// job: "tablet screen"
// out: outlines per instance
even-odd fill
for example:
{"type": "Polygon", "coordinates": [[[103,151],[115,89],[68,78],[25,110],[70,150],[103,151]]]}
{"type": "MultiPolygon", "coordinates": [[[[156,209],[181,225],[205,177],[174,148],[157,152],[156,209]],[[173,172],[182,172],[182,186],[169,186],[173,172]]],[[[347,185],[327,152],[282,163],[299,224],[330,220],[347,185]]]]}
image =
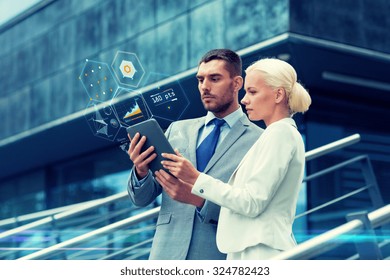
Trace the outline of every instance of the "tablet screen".
{"type": "Polygon", "coordinates": [[[175,154],[174,150],[165,136],[163,131],[158,123],[154,118],[149,119],[131,126],[126,129],[132,139],[136,133],[139,132],[141,136],[145,136],[147,139],[141,151],[144,151],[151,146],[154,146],[157,156],[149,165],[149,167],[153,173],[158,170],[163,169],[168,172],[169,171],[162,167],[161,161],[165,159],[161,155],[161,153],[170,153],[175,154]]]}

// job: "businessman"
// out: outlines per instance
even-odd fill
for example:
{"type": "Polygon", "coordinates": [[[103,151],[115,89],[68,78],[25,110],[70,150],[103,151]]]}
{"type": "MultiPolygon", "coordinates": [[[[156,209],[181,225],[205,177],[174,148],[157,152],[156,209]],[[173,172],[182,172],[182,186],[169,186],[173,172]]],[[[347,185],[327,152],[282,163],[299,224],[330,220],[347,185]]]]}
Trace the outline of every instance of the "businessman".
{"type": "MultiPolygon", "coordinates": [[[[177,121],[172,123],[165,132],[166,136],[173,147],[177,149],[179,153],[188,159],[201,171],[223,181],[227,182],[245,154],[259,137],[263,130],[250,122],[239,104],[238,93],[243,85],[241,58],[234,52],[227,49],[215,49],[206,53],[200,60],[197,73],[198,87],[204,108],[208,111],[206,116],[200,118],[177,121]]],[[[157,221],[155,234],[149,259],[194,260],[203,260],[226,259],[226,255],[218,251],[216,244],[216,232],[220,207],[191,193],[191,187],[184,182],[168,175],[164,179],[164,184],[171,184],[170,193],[165,193],[149,169],[148,164],[156,157],[153,146],[141,153],[142,147],[146,140],[137,133],[131,141],[128,153],[133,164],[128,183],[128,193],[133,203],[138,206],[146,206],[154,201],[162,193],[161,210],[157,221]]]]}

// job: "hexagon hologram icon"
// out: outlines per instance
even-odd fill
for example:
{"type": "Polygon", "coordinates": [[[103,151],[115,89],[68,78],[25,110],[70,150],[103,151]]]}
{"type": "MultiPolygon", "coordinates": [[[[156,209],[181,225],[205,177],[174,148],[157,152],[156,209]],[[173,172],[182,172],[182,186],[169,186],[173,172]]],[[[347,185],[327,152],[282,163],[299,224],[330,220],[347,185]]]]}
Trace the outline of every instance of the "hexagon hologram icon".
{"type": "Polygon", "coordinates": [[[126,78],[134,79],[134,76],[137,71],[134,66],[132,62],[130,61],[122,60],[121,64],[119,67],[121,72],[123,76],[123,78],[128,77],[126,78]]]}
{"type": "MultiPolygon", "coordinates": [[[[157,82],[157,86],[153,89],[143,94],[144,99],[151,112],[153,117],[163,119],[169,121],[177,121],[182,115],[190,104],[189,100],[181,86],[178,80],[174,80],[172,83],[160,85],[157,82]]],[[[156,73],[152,73],[159,77],[163,75],[156,73]]]]}
{"type": "Polygon", "coordinates": [[[122,126],[127,127],[150,118],[151,114],[149,109],[143,97],[140,93],[130,90],[123,88],[119,90],[115,100],[112,100],[111,106],[114,108],[117,118],[122,126]],[[129,95],[130,93],[131,98],[124,98],[126,99],[120,98],[124,95],[129,95]]]}
{"type": "Polygon", "coordinates": [[[115,56],[111,65],[111,69],[112,69],[119,84],[125,87],[138,87],[141,81],[144,76],[145,72],[137,56],[133,53],[126,52],[122,51],[118,51],[115,56]]]}
{"type": "Polygon", "coordinates": [[[114,112],[113,108],[108,103],[93,100],[88,103],[87,107],[84,112],[84,115],[94,135],[108,140],[113,141],[116,139],[118,133],[121,128],[120,122],[114,112]]]}
{"type": "Polygon", "coordinates": [[[79,78],[81,81],[87,93],[91,100],[100,101],[102,102],[111,100],[114,96],[118,88],[118,85],[112,73],[108,64],[100,62],[90,60],[86,60],[86,61],[81,74],[79,78]]]}
{"type": "Polygon", "coordinates": [[[189,106],[190,102],[178,79],[173,81],[170,77],[159,73],[150,73],[144,78],[145,72],[137,56],[133,53],[118,51],[115,56],[112,62],[111,67],[106,63],[90,60],[86,60],[85,64],[79,77],[89,97],[89,102],[85,108],[84,115],[94,135],[101,138],[111,141],[115,141],[119,143],[122,150],[127,152],[129,141],[127,134],[126,128],[140,122],[153,117],[164,122],[178,121],[189,106]],[[146,93],[136,89],[140,85],[149,83],[146,93]]]}

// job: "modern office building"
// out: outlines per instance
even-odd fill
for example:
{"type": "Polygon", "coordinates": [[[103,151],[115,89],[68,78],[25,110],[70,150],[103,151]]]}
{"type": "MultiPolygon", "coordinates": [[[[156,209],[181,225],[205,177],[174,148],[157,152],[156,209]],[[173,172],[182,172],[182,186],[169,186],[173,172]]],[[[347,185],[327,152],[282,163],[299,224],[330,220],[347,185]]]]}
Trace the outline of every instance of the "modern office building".
{"type": "MultiPolygon", "coordinates": [[[[355,134],[361,135],[358,143],[307,163],[307,175],[360,155],[368,155],[369,160],[306,183],[300,206],[305,211],[354,190],[366,177],[360,165],[372,167],[383,204],[390,203],[390,127],[387,123],[390,119],[390,2],[386,0],[187,0],[180,1],[162,0],[110,0],[88,1],[42,0],[0,25],[0,120],[0,220],[105,197],[125,191],[131,163],[122,148],[126,143],[125,127],[152,116],[156,118],[165,130],[172,121],[200,116],[205,112],[200,102],[195,75],[198,61],[205,52],[214,48],[230,48],[242,54],[244,68],[261,57],[276,57],[286,60],[296,68],[301,81],[310,92],[313,102],[308,113],[296,117],[308,151],[355,134]]],[[[311,235],[333,227],[345,220],[345,215],[353,210],[372,209],[372,200],[365,191],[305,218],[299,226],[311,235]]]]}

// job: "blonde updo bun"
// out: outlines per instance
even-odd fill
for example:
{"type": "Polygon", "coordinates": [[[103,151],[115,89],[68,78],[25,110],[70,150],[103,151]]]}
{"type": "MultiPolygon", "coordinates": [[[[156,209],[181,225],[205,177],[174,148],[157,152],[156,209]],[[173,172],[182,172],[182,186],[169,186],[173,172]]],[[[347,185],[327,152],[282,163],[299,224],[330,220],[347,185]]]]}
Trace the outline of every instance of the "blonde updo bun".
{"type": "Polygon", "coordinates": [[[288,103],[289,109],[291,116],[297,113],[302,113],[306,112],[311,104],[311,98],[308,92],[297,80],[297,75],[295,69],[288,63],[282,60],[274,58],[266,58],[256,61],[245,70],[246,74],[247,73],[254,70],[261,71],[263,75],[264,80],[267,85],[273,88],[283,88],[285,91],[288,99],[288,103]]]}

